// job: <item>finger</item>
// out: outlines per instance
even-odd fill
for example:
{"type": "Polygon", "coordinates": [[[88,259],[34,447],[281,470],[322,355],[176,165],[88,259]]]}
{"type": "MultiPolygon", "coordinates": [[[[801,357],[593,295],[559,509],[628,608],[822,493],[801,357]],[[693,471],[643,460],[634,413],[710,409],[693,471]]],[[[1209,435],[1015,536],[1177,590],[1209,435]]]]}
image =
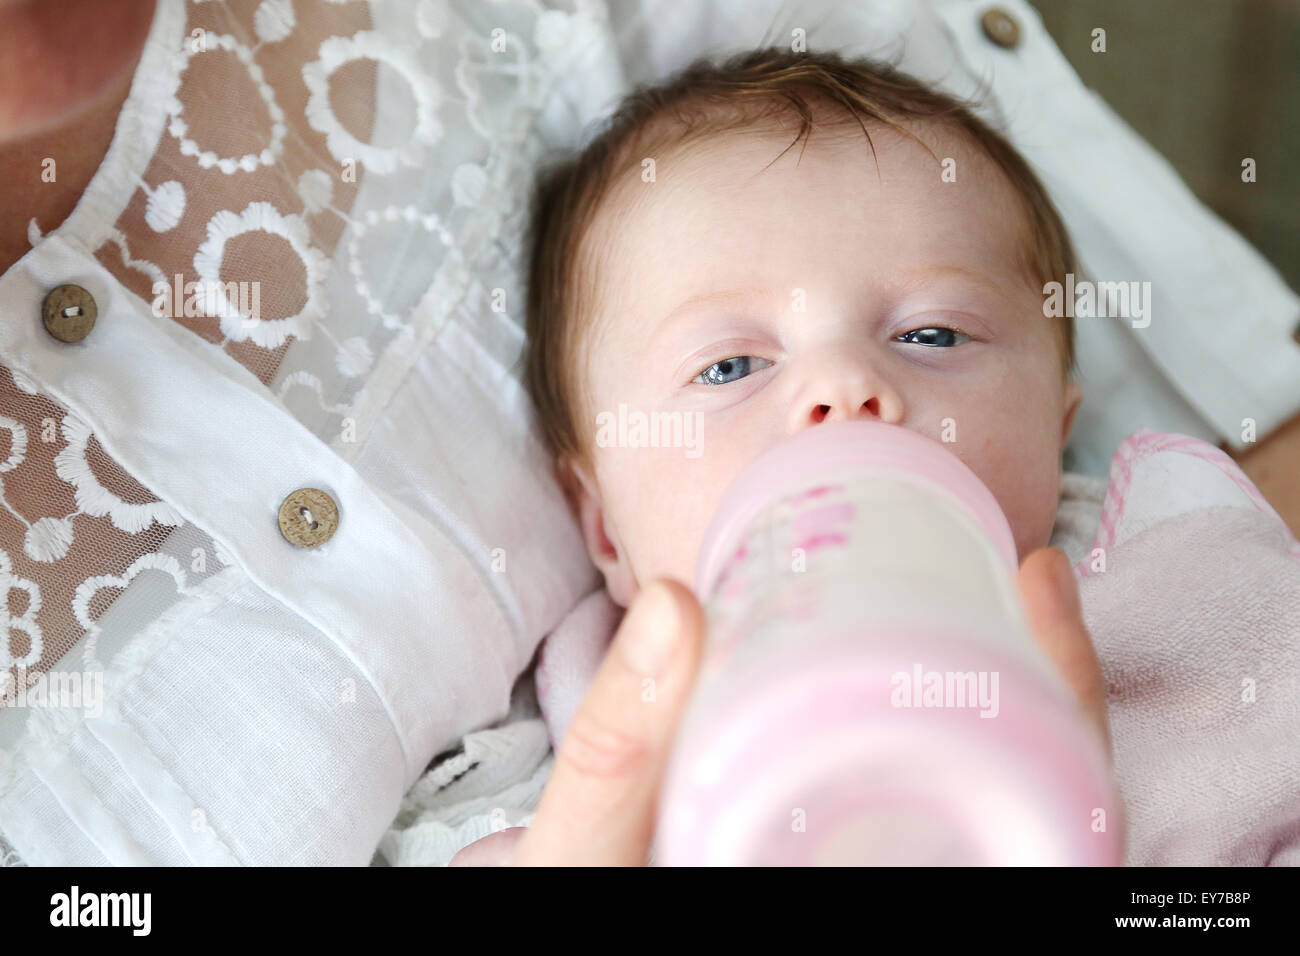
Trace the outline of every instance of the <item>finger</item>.
{"type": "Polygon", "coordinates": [[[449,866],[504,866],[517,848],[520,840],[527,831],[528,827],[511,827],[488,835],[468,845],[457,852],[447,864],[449,866]]]}
{"type": "Polygon", "coordinates": [[[1097,728],[1110,753],[1112,746],[1106,704],[1105,687],[1096,653],[1082,616],[1077,584],[1066,555],[1059,548],[1043,547],[1031,553],[1020,566],[1018,584],[1031,629],[1039,645],[1058,668],[1076,695],[1085,712],[1097,728]]]}
{"type": "Polygon", "coordinates": [[[692,592],[678,582],[662,578],[646,586],[636,595],[589,691],[566,731],[533,821],[509,865],[645,865],[650,848],[658,790],[678,723],[694,682],[705,632],[703,613],[692,592]]]}

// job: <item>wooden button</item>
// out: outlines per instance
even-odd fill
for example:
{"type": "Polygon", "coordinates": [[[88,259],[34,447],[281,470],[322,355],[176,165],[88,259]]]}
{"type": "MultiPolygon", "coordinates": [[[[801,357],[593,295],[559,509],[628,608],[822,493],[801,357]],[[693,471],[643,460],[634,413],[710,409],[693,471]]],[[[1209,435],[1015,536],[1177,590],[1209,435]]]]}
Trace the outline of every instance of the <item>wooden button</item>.
{"type": "Polygon", "coordinates": [[[97,316],[97,306],[93,297],[81,286],[66,284],[55,288],[47,294],[43,303],[43,322],[47,330],[54,338],[67,343],[77,342],[85,338],[94,326],[97,316]]]}
{"type": "Polygon", "coordinates": [[[1020,33],[1017,21],[1012,15],[1003,9],[994,7],[986,11],[981,18],[981,24],[986,37],[999,46],[1010,49],[1015,47],[1019,44],[1020,33]]]}
{"type": "Polygon", "coordinates": [[[331,497],[319,489],[306,487],[295,490],[286,497],[280,507],[278,518],[280,529],[286,540],[299,547],[314,548],[329,540],[337,530],[339,519],[337,506],[331,497]]]}

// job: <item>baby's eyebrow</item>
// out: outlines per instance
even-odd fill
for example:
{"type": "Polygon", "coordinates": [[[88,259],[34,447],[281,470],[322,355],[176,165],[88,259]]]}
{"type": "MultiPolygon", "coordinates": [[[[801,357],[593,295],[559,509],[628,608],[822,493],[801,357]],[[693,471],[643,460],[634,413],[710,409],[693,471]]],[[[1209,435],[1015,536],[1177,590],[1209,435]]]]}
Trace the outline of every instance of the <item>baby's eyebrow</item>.
{"type": "Polygon", "coordinates": [[[671,321],[684,312],[692,310],[701,305],[720,305],[741,302],[751,302],[770,299],[777,290],[750,287],[736,289],[718,290],[693,296],[688,298],[673,308],[665,318],[665,322],[671,321]]]}
{"type": "Polygon", "coordinates": [[[925,269],[908,270],[903,273],[902,288],[906,291],[912,291],[935,281],[945,279],[957,279],[975,284],[996,295],[1002,295],[1002,289],[985,274],[965,267],[952,265],[944,265],[925,269]]]}
{"type": "MultiPolygon", "coordinates": [[[[692,315],[702,310],[728,305],[769,303],[793,295],[795,289],[781,289],[773,287],[743,287],[739,288],[716,290],[689,297],[673,308],[662,320],[652,334],[653,339],[665,336],[692,315]]],[[[995,295],[1002,296],[1002,289],[982,272],[959,265],[942,265],[902,271],[899,275],[899,291],[906,294],[941,280],[954,279],[974,284],[995,295]]]]}
{"type": "Polygon", "coordinates": [[[782,290],[774,288],[750,287],[717,290],[689,297],[673,308],[663,319],[653,334],[656,338],[667,334],[676,326],[695,313],[706,309],[725,305],[769,303],[778,297],[791,295],[794,290],[782,290]]]}

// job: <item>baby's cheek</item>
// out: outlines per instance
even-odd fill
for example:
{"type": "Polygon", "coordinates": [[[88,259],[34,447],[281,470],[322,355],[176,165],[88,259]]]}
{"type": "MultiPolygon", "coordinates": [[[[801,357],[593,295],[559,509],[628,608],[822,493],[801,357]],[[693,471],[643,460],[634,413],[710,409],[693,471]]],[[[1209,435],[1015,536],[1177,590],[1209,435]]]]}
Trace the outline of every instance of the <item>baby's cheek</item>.
{"type": "Polygon", "coordinates": [[[654,469],[648,455],[642,468],[628,478],[619,506],[624,543],[639,583],[644,584],[659,576],[670,576],[689,586],[693,585],[694,565],[700,541],[711,515],[701,509],[702,500],[707,497],[706,491],[698,487],[678,468],[654,469]]]}
{"type": "Polygon", "coordinates": [[[1059,469],[1053,457],[1055,450],[1037,436],[1031,436],[1015,430],[1002,429],[977,444],[982,453],[975,460],[963,459],[993,494],[1007,519],[1021,560],[1034,550],[1047,544],[1054,524],[1059,494],[1059,469]]]}
{"type": "Polygon", "coordinates": [[[1018,556],[1021,561],[1031,552],[1048,544],[1054,524],[1059,498],[1059,472],[1054,468],[1045,468],[1040,465],[1036,470],[1025,470],[1018,487],[1003,505],[1016,542],[1018,556]]]}

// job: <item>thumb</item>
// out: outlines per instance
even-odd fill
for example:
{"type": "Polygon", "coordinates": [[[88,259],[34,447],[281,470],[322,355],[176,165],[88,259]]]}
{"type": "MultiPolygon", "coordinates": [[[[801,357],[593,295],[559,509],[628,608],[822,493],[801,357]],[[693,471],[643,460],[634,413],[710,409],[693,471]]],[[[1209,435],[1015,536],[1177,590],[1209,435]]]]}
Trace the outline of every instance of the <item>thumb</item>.
{"type": "Polygon", "coordinates": [[[488,835],[464,847],[454,855],[448,863],[448,867],[480,867],[505,866],[528,828],[516,826],[507,828],[488,835]]]}
{"type": "Polygon", "coordinates": [[[705,633],[703,613],[693,593],[677,581],[662,578],[643,587],[636,595],[590,689],[567,729],[532,823],[510,860],[510,865],[645,865],[652,840],[658,791],[679,720],[694,683],[705,633]]]}
{"type": "Polygon", "coordinates": [[[1038,644],[1066,679],[1085,713],[1096,727],[1109,754],[1112,750],[1104,683],[1096,653],[1082,616],[1078,587],[1067,556],[1059,548],[1043,547],[1032,552],[1021,565],[1018,574],[1018,584],[1030,626],[1038,644]]]}

